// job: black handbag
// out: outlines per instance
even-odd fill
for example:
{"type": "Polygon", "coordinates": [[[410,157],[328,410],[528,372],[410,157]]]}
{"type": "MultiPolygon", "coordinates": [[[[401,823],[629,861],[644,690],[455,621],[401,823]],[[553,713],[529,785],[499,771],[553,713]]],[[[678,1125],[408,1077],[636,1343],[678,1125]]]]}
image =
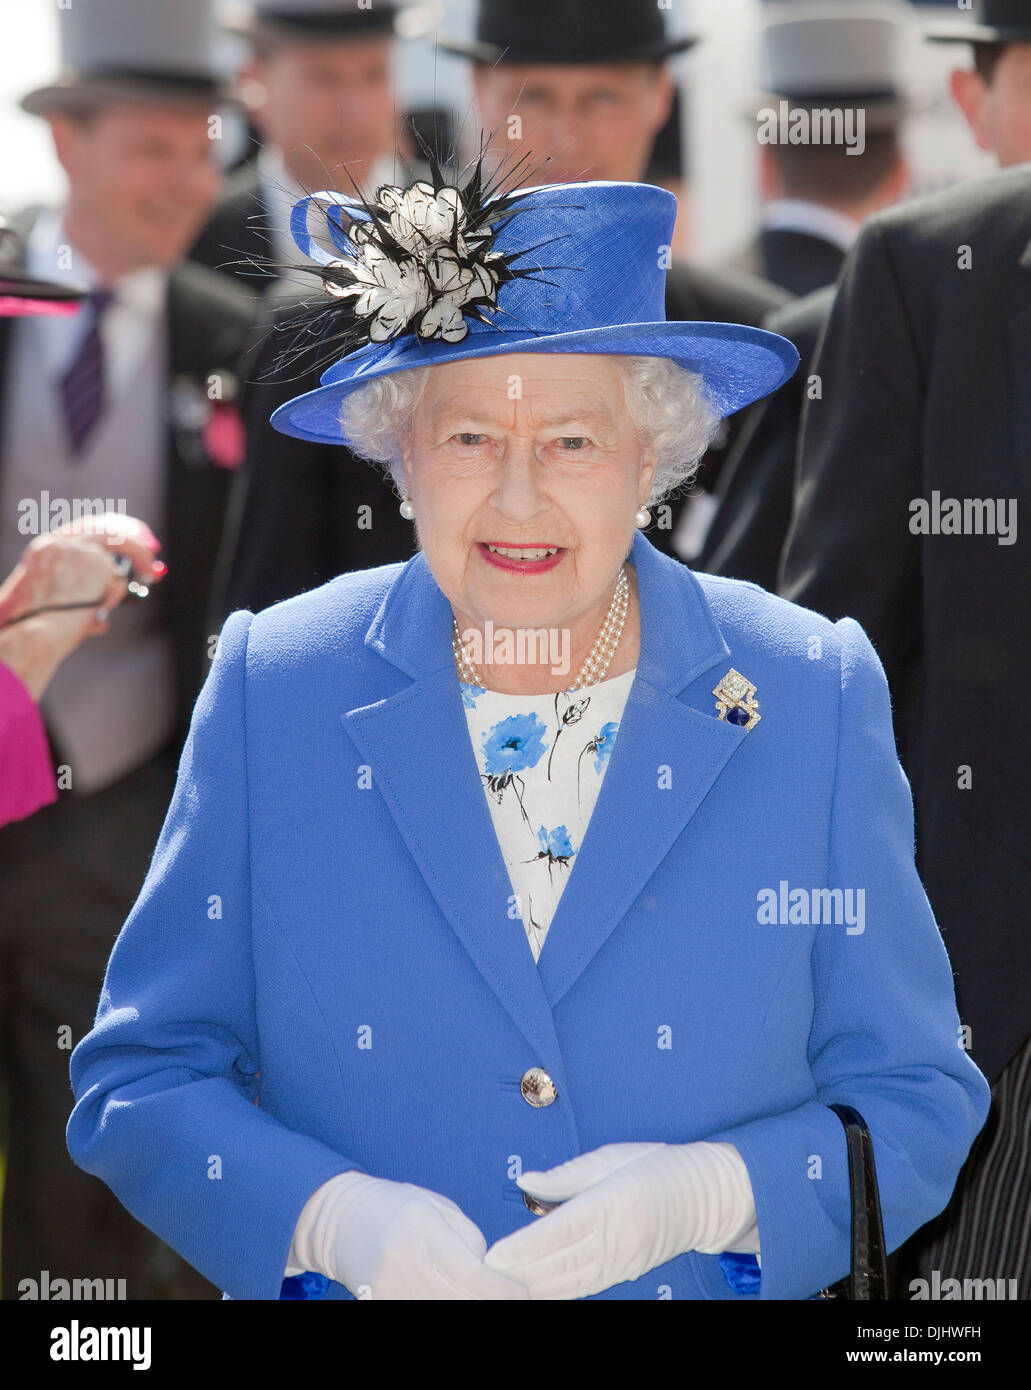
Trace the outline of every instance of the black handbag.
{"type": "Polygon", "coordinates": [[[850,1275],[813,1296],[817,1298],[842,1298],[856,1301],[887,1300],[889,1296],[886,1251],[872,1139],[862,1115],[850,1105],[834,1104],[829,1107],[843,1123],[846,1136],[851,1204],[851,1250],[850,1275]]]}

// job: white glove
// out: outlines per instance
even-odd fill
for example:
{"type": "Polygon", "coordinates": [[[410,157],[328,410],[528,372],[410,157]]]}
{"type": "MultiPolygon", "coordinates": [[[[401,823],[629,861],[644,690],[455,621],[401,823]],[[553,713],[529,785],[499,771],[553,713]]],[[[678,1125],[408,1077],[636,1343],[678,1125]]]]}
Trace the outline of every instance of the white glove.
{"type": "Polygon", "coordinates": [[[539,1199],[564,1203],[531,1224],[496,1242],[487,1253],[484,1264],[528,1286],[531,1299],[578,1299],[633,1279],[689,1250],[715,1254],[730,1249],[758,1250],[756,1215],[747,1167],[732,1144],[699,1142],[690,1144],[620,1143],[605,1145],[545,1172],[528,1171],[516,1180],[522,1189],[539,1199]]]}
{"type": "Polygon", "coordinates": [[[526,1300],[530,1296],[524,1285],[485,1267],[486,1240],[476,1225],[449,1199],[419,1186],[371,1177],[352,1171],[335,1176],[311,1195],[298,1221],[288,1260],[287,1274],[310,1269],[344,1285],[355,1297],[379,1300],[526,1300]]]}

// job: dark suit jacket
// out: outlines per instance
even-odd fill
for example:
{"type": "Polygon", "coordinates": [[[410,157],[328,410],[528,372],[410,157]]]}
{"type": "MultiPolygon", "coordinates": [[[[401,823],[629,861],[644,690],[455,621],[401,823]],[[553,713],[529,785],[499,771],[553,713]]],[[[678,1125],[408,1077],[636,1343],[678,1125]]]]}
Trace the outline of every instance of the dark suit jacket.
{"type": "MultiPolygon", "coordinates": [[[[177,681],[177,742],[185,738],[193,703],[209,667],[206,611],[233,472],[214,463],[196,430],[177,423],[171,409],[168,434],[167,515],[161,558],[169,565],[168,576],[146,601],[163,606],[174,646],[177,681]]],[[[238,381],[239,359],[255,316],[254,295],[199,266],[185,263],[170,273],[167,308],[169,390],[184,378],[206,394],[209,375],[217,373],[227,382],[238,381]]],[[[6,356],[13,320],[0,319],[0,404],[2,408],[6,356]]],[[[31,217],[23,217],[17,225],[24,234],[31,225],[31,217]]],[[[9,255],[17,254],[17,246],[12,243],[9,255]]]]}
{"type": "Polygon", "coordinates": [[[261,196],[259,176],[255,165],[248,163],[237,166],[226,174],[222,195],[209,221],[188,254],[190,260],[243,281],[257,292],[265,288],[261,275],[241,262],[253,260],[261,264],[272,256],[267,225],[267,209],[261,196]]]}
{"type": "Polygon", "coordinates": [[[835,283],[846,255],[840,247],[822,237],[789,229],[763,229],[755,240],[730,262],[733,267],[763,278],[794,295],[805,296],[822,287],[835,283]]]}
{"type": "Polygon", "coordinates": [[[992,534],[914,534],[914,499],[1013,499],[1019,517],[1027,518],[1031,498],[1031,174],[1025,166],[910,203],[872,219],[851,254],[816,365],[823,381],[823,399],[809,403],[802,444],[796,510],[785,553],[783,593],[835,619],[847,613],[864,625],[884,662],[895,699],[897,734],[916,800],[920,867],[956,969],[961,1016],[972,1029],[972,1056],[994,1078],[1031,1032],[1031,966],[1027,907],[1031,876],[1027,829],[1031,805],[1031,738],[1023,706],[1031,687],[1031,581],[1025,536],[1008,545],[992,534]]]}
{"type": "MultiPolygon", "coordinates": [[[[234,608],[259,609],[328,581],[340,573],[408,559],[414,548],[414,527],[398,515],[399,500],[392,482],[379,469],[354,457],[346,448],[309,443],[280,434],[267,423],[277,405],[318,385],[318,374],[302,359],[288,369],[275,369],[276,358],[295,336],[290,326],[304,318],[303,299],[279,281],[265,302],[273,327],[263,322],[247,364],[247,467],[233,498],[220,583],[211,618],[217,624],[234,608]]],[[[670,270],[667,283],[667,317],[672,319],[744,322],[757,326],[769,310],[786,302],[787,296],[751,277],[678,264],[670,270]]],[[[673,528],[650,528],[649,539],[667,553],[681,502],[673,501],[673,528]]],[[[718,446],[706,458],[709,477],[716,478],[724,449],[718,446]]]]}
{"type": "Polygon", "coordinates": [[[719,503],[695,568],[751,581],[774,592],[777,588],[781,554],[792,516],[796,461],[802,418],[814,356],[834,299],[835,287],[829,285],[769,316],[762,326],[793,341],[802,358],[795,375],[771,396],[755,404],[745,413],[740,430],[720,476],[719,503]]]}

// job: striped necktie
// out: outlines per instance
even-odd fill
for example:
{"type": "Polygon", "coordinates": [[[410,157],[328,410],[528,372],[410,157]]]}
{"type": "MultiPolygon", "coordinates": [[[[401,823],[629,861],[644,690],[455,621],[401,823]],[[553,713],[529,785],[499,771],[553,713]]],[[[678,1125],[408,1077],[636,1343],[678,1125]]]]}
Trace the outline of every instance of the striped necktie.
{"type": "Polygon", "coordinates": [[[88,327],[77,352],[60,381],[60,390],[72,455],[77,456],[81,454],[104,408],[104,361],[101,328],[102,315],[114,296],[112,289],[97,289],[87,296],[83,311],[89,318],[88,327]]]}

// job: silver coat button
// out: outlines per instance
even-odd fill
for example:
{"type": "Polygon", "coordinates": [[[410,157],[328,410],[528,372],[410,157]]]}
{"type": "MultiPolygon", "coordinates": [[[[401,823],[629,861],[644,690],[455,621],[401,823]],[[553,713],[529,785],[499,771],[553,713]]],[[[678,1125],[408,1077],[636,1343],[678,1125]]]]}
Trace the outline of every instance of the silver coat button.
{"type": "Polygon", "coordinates": [[[539,1108],[551,1105],[557,1097],[557,1090],[549,1074],[540,1067],[532,1067],[523,1075],[520,1085],[521,1094],[528,1104],[539,1108]]]}

